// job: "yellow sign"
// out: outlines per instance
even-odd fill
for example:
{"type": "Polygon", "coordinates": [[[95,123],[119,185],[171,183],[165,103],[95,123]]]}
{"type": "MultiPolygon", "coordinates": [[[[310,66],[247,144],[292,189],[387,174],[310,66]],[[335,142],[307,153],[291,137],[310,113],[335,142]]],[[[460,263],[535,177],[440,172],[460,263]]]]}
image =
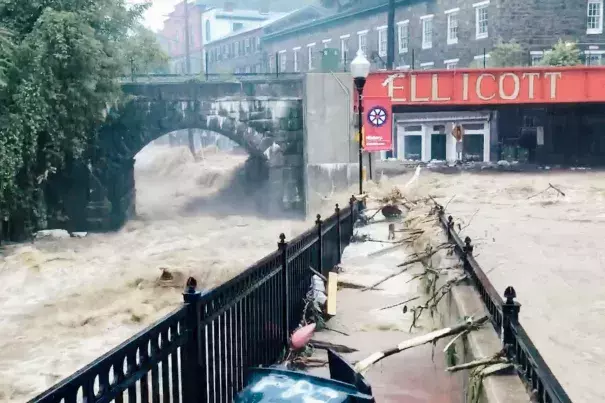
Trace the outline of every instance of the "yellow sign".
{"type": "MultiPolygon", "coordinates": [[[[364,130],[363,126],[361,130],[362,138],[362,148],[366,147],[365,146],[365,137],[364,130]]],[[[355,142],[359,142],[359,130],[355,130],[355,142]]]]}

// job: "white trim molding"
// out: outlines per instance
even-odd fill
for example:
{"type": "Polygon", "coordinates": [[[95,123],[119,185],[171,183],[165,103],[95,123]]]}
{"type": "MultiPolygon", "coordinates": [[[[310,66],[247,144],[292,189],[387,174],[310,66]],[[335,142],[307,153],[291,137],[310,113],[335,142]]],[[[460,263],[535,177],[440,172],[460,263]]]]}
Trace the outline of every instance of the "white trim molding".
{"type": "Polygon", "coordinates": [[[444,64],[458,63],[459,62],[459,58],[455,58],[457,59],[452,59],[444,60],[444,64]]]}
{"type": "Polygon", "coordinates": [[[331,37],[330,39],[326,39],[322,40],[322,43],[330,43],[332,41],[331,37]]]}
{"type": "Polygon", "coordinates": [[[490,4],[490,0],[486,0],[482,1],[475,3],[472,4],[472,7],[476,8],[477,7],[482,7],[490,4]]]}
{"type": "Polygon", "coordinates": [[[368,33],[369,31],[369,29],[364,29],[366,30],[357,31],[357,35],[363,35],[368,33]]]}
{"type": "Polygon", "coordinates": [[[301,48],[302,47],[299,46],[295,47],[291,50],[296,51],[297,51],[301,49],[301,48]]]}
{"type": "Polygon", "coordinates": [[[285,49],[281,50],[277,53],[279,54],[282,54],[287,52],[287,50],[285,49]]]}
{"type": "Polygon", "coordinates": [[[447,14],[456,13],[460,11],[460,9],[458,6],[457,8],[453,8],[445,11],[444,14],[447,14]]]}
{"type": "Polygon", "coordinates": [[[341,34],[340,39],[345,39],[350,38],[351,35],[349,34],[344,34],[346,35],[342,35],[341,34]]]}
{"type": "Polygon", "coordinates": [[[316,42],[312,42],[314,43],[310,43],[305,46],[309,47],[312,47],[316,45],[316,42]]]}
{"type": "Polygon", "coordinates": [[[401,25],[404,25],[409,24],[409,19],[405,19],[407,20],[400,21],[395,24],[399,26],[401,25]]]}
{"type": "Polygon", "coordinates": [[[383,26],[379,26],[375,28],[378,31],[382,30],[386,30],[388,27],[388,25],[381,25],[383,26]]]}
{"type": "Polygon", "coordinates": [[[425,15],[420,17],[420,20],[430,19],[434,17],[434,14],[428,14],[430,15],[425,15]]]}

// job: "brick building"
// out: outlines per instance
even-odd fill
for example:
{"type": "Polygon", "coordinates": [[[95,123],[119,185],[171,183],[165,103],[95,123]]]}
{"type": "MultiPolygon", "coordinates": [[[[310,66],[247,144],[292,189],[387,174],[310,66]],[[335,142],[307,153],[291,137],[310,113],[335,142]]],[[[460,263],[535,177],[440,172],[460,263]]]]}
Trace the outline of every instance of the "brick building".
{"type": "Polygon", "coordinates": [[[269,33],[283,30],[287,27],[315,20],[324,15],[326,11],[318,7],[309,6],[287,13],[277,13],[271,18],[253,27],[225,35],[206,44],[206,49],[208,60],[208,72],[214,74],[224,74],[263,73],[272,71],[275,65],[274,58],[261,47],[261,38],[269,33]]]}
{"type": "MultiPolygon", "coordinates": [[[[537,63],[544,51],[549,49],[560,39],[577,41],[586,56],[587,63],[600,65],[605,49],[605,36],[603,32],[603,0],[400,0],[396,2],[395,20],[396,26],[396,67],[420,69],[482,66],[484,58],[489,58],[489,52],[499,40],[506,41],[515,40],[523,47],[525,56],[522,64],[537,63]]],[[[321,49],[327,47],[339,49],[343,68],[349,63],[359,47],[364,51],[375,69],[385,68],[387,44],[387,0],[363,1],[364,6],[262,36],[263,51],[269,55],[277,53],[284,57],[287,71],[311,71],[317,68],[321,49]]]]}

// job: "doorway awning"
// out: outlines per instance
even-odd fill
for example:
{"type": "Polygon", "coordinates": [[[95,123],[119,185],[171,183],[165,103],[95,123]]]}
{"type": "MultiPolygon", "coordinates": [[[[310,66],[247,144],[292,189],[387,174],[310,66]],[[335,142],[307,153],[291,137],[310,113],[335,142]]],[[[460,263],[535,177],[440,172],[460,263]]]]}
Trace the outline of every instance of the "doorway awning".
{"type": "Polygon", "coordinates": [[[462,111],[460,112],[433,112],[411,113],[395,113],[395,119],[398,124],[406,123],[435,122],[449,122],[472,121],[485,121],[490,119],[491,111],[462,111]]]}

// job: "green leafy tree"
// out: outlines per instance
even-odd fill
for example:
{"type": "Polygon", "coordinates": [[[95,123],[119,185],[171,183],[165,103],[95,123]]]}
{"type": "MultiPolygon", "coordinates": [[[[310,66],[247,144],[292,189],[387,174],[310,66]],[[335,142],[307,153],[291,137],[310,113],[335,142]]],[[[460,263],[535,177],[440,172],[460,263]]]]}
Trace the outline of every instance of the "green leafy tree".
{"type": "Polygon", "coordinates": [[[553,47],[550,52],[546,52],[542,60],[541,64],[547,66],[572,66],[582,64],[580,54],[581,54],[575,42],[566,42],[559,40],[553,47]]]}
{"type": "MultiPolygon", "coordinates": [[[[140,18],[145,6],[127,6],[124,0],[0,0],[0,26],[10,33],[12,52],[2,54],[0,74],[6,85],[0,87],[0,217],[19,218],[15,224],[32,229],[45,220],[44,192],[49,182],[67,166],[77,160],[85,160],[87,151],[94,142],[96,130],[103,121],[106,107],[120,98],[121,91],[118,81],[128,63],[123,50],[131,39],[130,32],[140,18]]],[[[0,32],[0,46],[7,46],[9,35],[0,32]]]]}
{"type": "Polygon", "coordinates": [[[154,33],[148,29],[141,25],[137,25],[128,37],[124,47],[124,59],[127,64],[126,71],[127,75],[134,74],[145,74],[163,72],[167,70],[168,66],[169,57],[161,48],[154,33]]]}
{"type": "MultiPolygon", "coordinates": [[[[494,67],[507,67],[520,66],[524,64],[523,55],[523,50],[519,44],[514,40],[508,42],[504,42],[500,40],[489,53],[489,57],[486,59],[485,68],[494,67]]],[[[483,68],[483,60],[474,60],[469,67],[474,68],[483,68]]]]}

